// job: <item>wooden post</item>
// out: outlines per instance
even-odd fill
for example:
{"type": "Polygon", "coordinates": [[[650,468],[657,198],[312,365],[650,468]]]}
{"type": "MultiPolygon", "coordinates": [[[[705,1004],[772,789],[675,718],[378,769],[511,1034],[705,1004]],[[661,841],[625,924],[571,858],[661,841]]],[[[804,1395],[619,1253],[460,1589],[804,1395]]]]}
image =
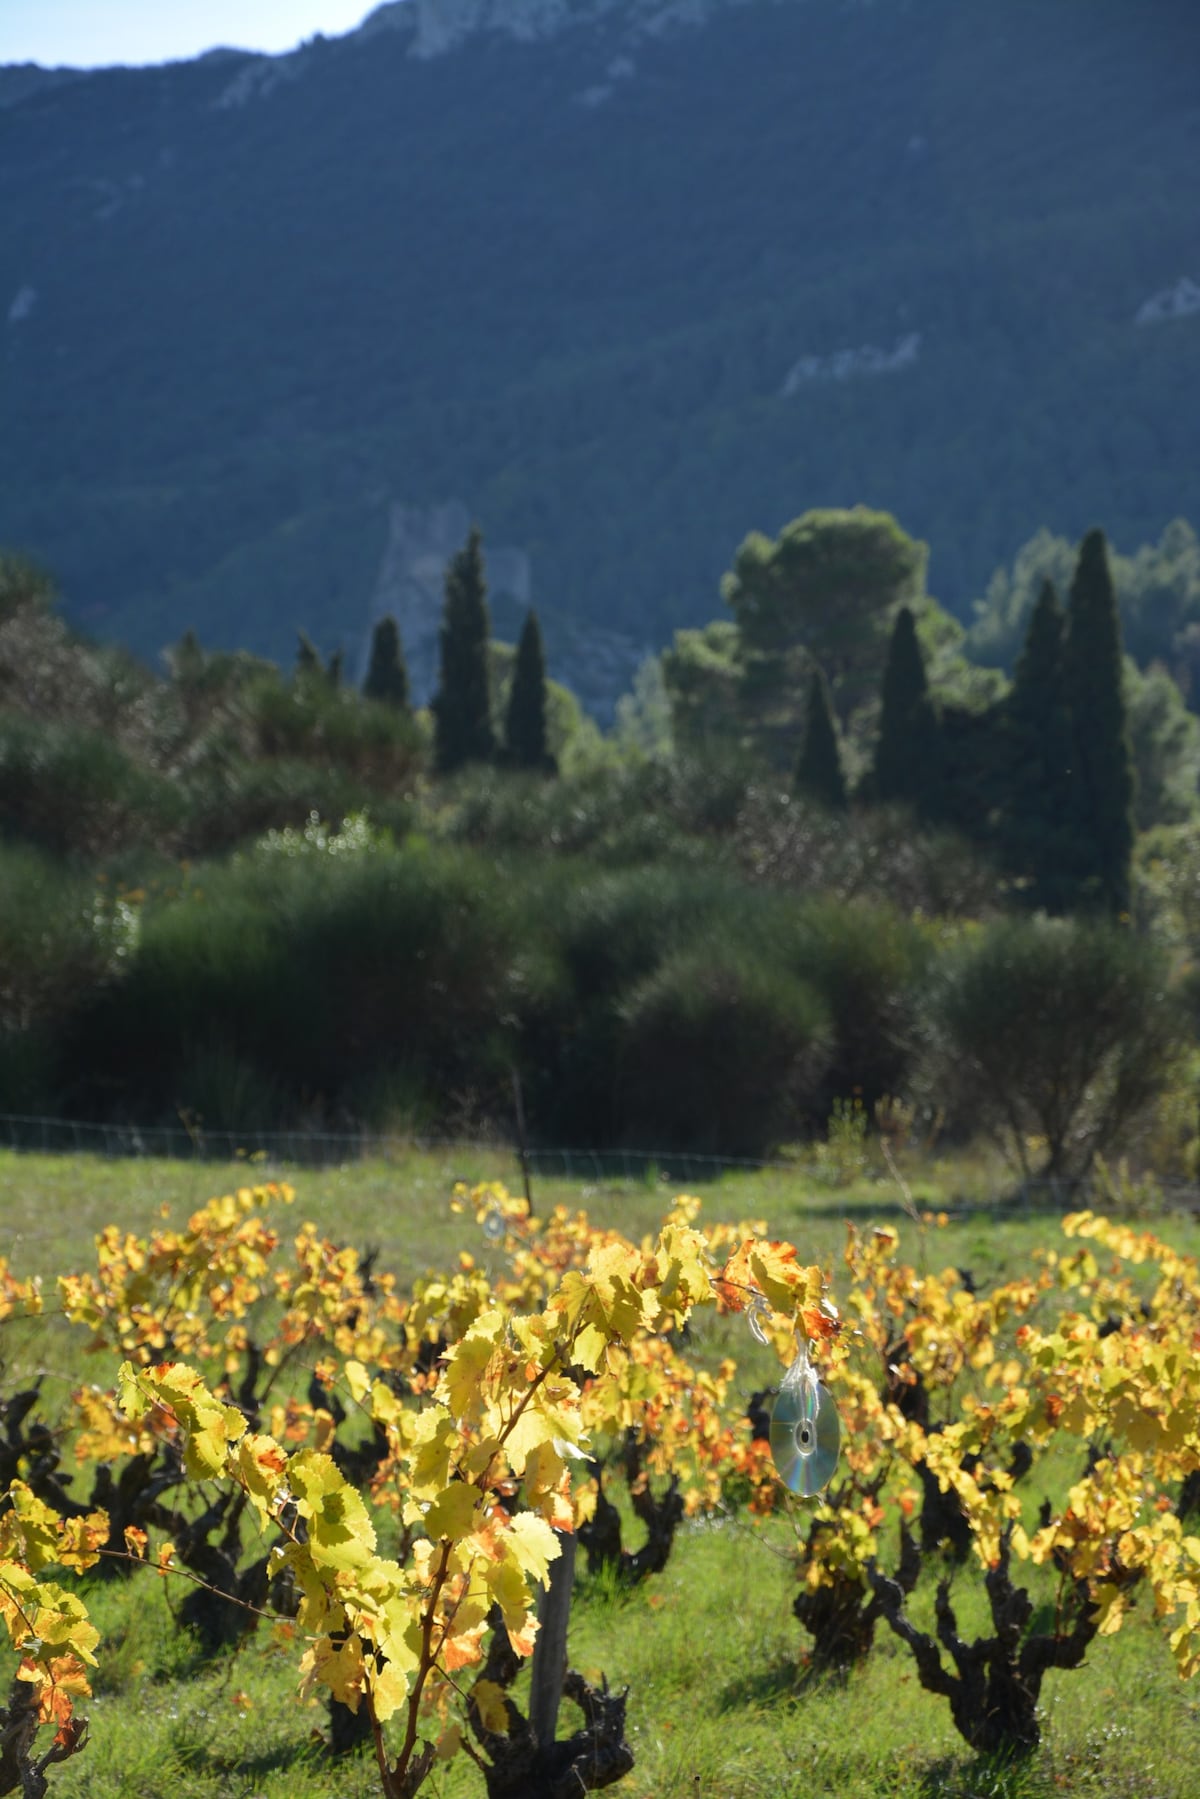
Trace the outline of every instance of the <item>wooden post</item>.
{"type": "Polygon", "coordinates": [[[539,1602],[540,1629],[536,1640],[532,1662],[529,1722],[540,1750],[555,1740],[558,1713],[567,1666],[567,1639],[576,1555],[576,1534],[557,1533],[562,1554],[550,1564],[550,1584],[542,1593],[539,1602]]]}
{"type": "Polygon", "coordinates": [[[527,1207],[527,1215],[530,1220],[534,1217],[523,1096],[519,1070],[514,1066],[512,1070],[512,1082],[518,1138],[518,1157],[523,1180],[524,1195],[527,1207]]]}

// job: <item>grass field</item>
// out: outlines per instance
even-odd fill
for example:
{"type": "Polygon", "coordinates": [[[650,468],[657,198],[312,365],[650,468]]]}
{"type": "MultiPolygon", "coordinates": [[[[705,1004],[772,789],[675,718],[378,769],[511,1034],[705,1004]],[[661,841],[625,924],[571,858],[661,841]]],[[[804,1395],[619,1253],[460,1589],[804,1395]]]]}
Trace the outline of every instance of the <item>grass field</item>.
{"type": "MultiPolygon", "coordinates": [[[[736,1518],[685,1530],[665,1571],[628,1596],[581,1578],[572,1617],[571,1660],[587,1674],[629,1686],[629,1736],[638,1764],[617,1790],[633,1799],[936,1799],[1037,1799],[1067,1793],[1106,1799],[1195,1799],[1200,1787],[1200,1690],[1178,1682],[1146,1600],[1117,1637],[1095,1642],[1084,1669],[1047,1677],[1043,1749],[1025,1766],[997,1767],[971,1757],[954,1732],[945,1703],[922,1692],[906,1651],[884,1632],[866,1666],[845,1683],[805,1681],[805,1636],[789,1610],[795,1589],[786,1518],[755,1526],[736,1518]]],[[[87,1752],[51,1774],[51,1791],[116,1799],[349,1799],[379,1791],[373,1760],[333,1762],[322,1751],[323,1705],[296,1697],[295,1653],[258,1638],[212,1665],[199,1661],[190,1640],[172,1627],[173,1587],[149,1576],[90,1588],[88,1605],[104,1636],[87,1752]]],[[[1055,1215],[960,1202],[998,1189],[1000,1173],[976,1160],[935,1162],[907,1171],[918,1205],[950,1212],[946,1227],[922,1232],[906,1218],[894,1183],[867,1175],[838,1190],[802,1168],[727,1175],[702,1188],[706,1217],[760,1217],[810,1258],[830,1264],[835,1290],[846,1219],[900,1225],[908,1259],[968,1267],[981,1284],[1021,1271],[1059,1229],[1055,1215]]],[[[263,1171],[176,1163],[0,1155],[0,1241],[16,1272],[54,1273],[87,1264],[93,1231],[109,1221],[138,1230],[263,1171]]],[[[514,1178],[509,1159],[484,1152],[429,1153],[296,1175],[297,1212],[341,1240],[381,1244],[381,1263],[407,1279],[464,1246],[483,1259],[488,1249],[473,1222],[451,1215],[444,1201],[455,1179],[514,1178]]],[[[635,1233],[655,1224],[673,1190],[649,1179],[600,1185],[538,1182],[539,1209],[562,1200],[635,1233]]],[[[11,1324],[0,1341],[5,1392],[35,1366],[45,1370],[48,1407],[88,1370],[68,1362],[62,1330],[48,1322],[11,1324]]],[[[711,1325],[704,1350],[735,1353],[748,1391],[771,1371],[740,1319],[711,1325]]],[[[443,1798],[483,1792],[480,1777],[461,1759],[423,1790],[443,1798]]],[[[1200,1222],[1183,1212],[1145,1221],[1181,1248],[1200,1254],[1200,1222]]],[[[982,1626],[977,1579],[966,1573],[957,1592],[965,1624],[982,1626]]],[[[913,1609],[922,1623],[930,1619],[934,1575],[926,1572],[913,1609]]]]}

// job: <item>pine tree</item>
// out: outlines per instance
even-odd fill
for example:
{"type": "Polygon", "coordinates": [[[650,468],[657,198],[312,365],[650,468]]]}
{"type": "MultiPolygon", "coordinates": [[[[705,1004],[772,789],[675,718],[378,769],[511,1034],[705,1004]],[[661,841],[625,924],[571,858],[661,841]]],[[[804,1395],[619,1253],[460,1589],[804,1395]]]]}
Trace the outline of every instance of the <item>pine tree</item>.
{"type": "Polygon", "coordinates": [[[1133,773],[1122,681],[1123,666],[1120,621],[1103,532],[1095,528],[1083,539],[1071,588],[1064,658],[1065,688],[1071,712],[1075,772],[1073,813],[1076,831],[1087,844],[1087,882],[1096,899],[1115,915],[1129,908],[1133,838],[1133,773]]]}
{"type": "Polygon", "coordinates": [[[389,615],[377,620],[373,630],[369,665],[363,686],[365,698],[385,704],[398,711],[407,711],[410,705],[409,682],[396,620],[389,615]]]}
{"type": "Polygon", "coordinates": [[[794,785],[797,793],[832,811],[844,811],[848,803],[827,683],[819,667],[814,669],[810,685],[803,740],[794,775],[794,785]]]}
{"type": "Polygon", "coordinates": [[[506,759],[512,767],[552,771],[555,765],[547,746],[547,696],[545,661],[541,635],[536,613],[532,608],[527,614],[518,643],[505,723],[506,759]]]}
{"type": "Polygon", "coordinates": [[[474,526],[463,549],[452,558],[446,570],[444,611],[440,637],[441,664],[439,690],[434,700],[436,767],[440,773],[450,773],[470,762],[491,760],[496,750],[491,720],[487,652],[490,629],[480,531],[474,526]]]}
{"type": "Polygon", "coordinates": [[[904,803],[927,816],[936,812],[940,757],[938,721],[928,686],[927,677],[912,610],[904,605],[896,614],[883,676],[880,724],[874,764],[874,795],[879,801],[904,803]]]}
{"type": "Polygon", "coordinates": [[[1029,619],[1024,645],[1005,707],[1008,791],[1000,833],[1002,854],[1011,871],[1030,880],[1029,897],[1033,905],[1054,913],[1069,911],[1076,901],[1087,849],[1081,844],[1075,812],[1074,746],[1065,670],[1066,620],[1052,582],[1046,579],[1029,619]]]}

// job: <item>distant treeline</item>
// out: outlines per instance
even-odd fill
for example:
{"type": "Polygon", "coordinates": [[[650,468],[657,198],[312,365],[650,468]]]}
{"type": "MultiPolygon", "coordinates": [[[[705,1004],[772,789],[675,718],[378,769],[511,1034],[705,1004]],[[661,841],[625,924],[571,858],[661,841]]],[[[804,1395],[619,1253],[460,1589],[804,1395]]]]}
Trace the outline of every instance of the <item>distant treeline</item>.
{"type": "Polygon", "coordinates": [[[967,663],[961,630],[924,593],[924,551],[884,513],[807,514],[774,540],[748,538],[725,585],[732,621],[688,635],[645,673],[604,739],[547,677],[532,616],[516,652],[490,642],[483,543],[474,533],[447,569],[440,689],[430,714],[411,709],[398,633],[381,621],[363,694],[304,636],[293,671],[181,640],[163,677],[66,629],[38,576],[9,562],[0,582],[0,1109],[100,1118],[185,1119],[252,1134],[282,1126],[508,1130],[515,1072],[540,1141],[750,1155],[822,1130],[836,1106],[889,1107],[934,1129],[993,1132],[1019,1164],[1072,1173],[1121,1136],[1173,1082],[1192,1041],[1190,954],[1200,937],[1195,723],[1168,674],[1142,676],[1123,655],[1110,556],[1094,531],[1023,617],[1014,680],[967,663]],[[1146,770],[1158,773],[1151,831],[1136,834],[1146,770]]]}

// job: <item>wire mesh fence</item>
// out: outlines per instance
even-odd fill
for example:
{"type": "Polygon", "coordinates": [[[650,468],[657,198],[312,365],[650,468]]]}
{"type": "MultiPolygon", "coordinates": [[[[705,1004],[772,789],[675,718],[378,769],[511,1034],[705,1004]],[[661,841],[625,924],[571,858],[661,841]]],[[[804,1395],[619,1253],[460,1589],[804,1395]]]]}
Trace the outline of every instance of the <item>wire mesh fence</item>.
{"type": "MultiPolygon", "coordinates": [[[[291,1129],[238,1131],[188,1125],[146,1125],[0,1113],[0,1146],[19,1152],[54,1154],[90,1154],[119,1159],[144,1158],[321,1167],[372,1158],[395,1159],[415,1151],[467,1155],[490,1152],[519,1161],[518,1145],[500,1137],[468,1139],[348,1130],[291,1129]]],[[[724,1157],[674,1149],[595,1149],[529,1145],[525,1153],[531,1174],[568,1180],[705,1180],[727,1171],[784,1166],[782,1162],[724,1157]]]]}
{"type": "MultiPolygon", "coordinates": [[[[181,1123],[149,1125],[0,1113],[0,1147],[26,1153],[89,1154],[115,1159],[159,1159],[246,1165],[248,1169],[327,1168],[374,1158],[397,1161],[416,1152],[467,1158],[489,1155],[511,1161],[517,1185],[522,1177],[522,1152],[517,1142],[497,1135],[473,1138],[306,1128],[235,1131],[181,1123]]],[[[811,1184],[813,1197],[830,1206],[838,1204],[838,1182],[832,1183],[801,1157],[784,1155],[771,1159],[738,1158],[677,1149],[581,1148],[529,1144],[524,1153],[530,1178],[556,1178],[573,1183],[633,1181],[674,1186],[676,1191],[738,1171],[786,1170],[811,1184]]],[[[1118,1189],[1091,1176],[1075,1179],[998,1174],[995,1180],[949,1202],[954,1212],[1009,1206],[1027,1211],[1067,1211],[1086,1204],[1117,1213],[1166,1208],[1200,1212],[1200,1188],[1195,1181],[1163,1178],[1118,1189]]]]}

